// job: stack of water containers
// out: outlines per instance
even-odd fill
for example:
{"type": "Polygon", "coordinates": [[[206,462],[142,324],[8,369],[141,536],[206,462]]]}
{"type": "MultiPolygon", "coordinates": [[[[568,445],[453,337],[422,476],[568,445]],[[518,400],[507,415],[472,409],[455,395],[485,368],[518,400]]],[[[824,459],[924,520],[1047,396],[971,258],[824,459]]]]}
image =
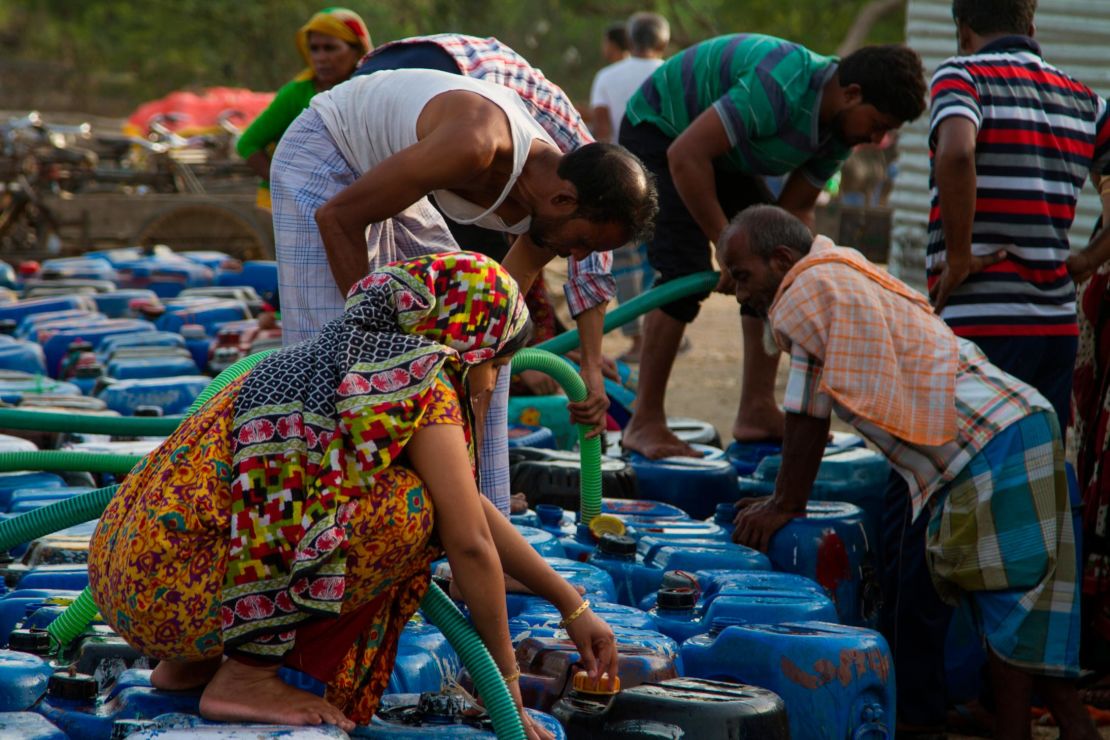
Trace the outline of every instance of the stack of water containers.
{"type": "MultiPolygon", "coordinates": [[[[893,675],[883,639],[870,630],[875,611],[873,526],[852,503],[868,504],[881,474],[876,458],[852,438],[839,436],[827,451],[809,516],[787,525],[765,554],[731,543],[732,503],[742,496],[767,493],[779,464],[771,448],[730,448],[726,454],[711,427],[691,419],[674,422],[681,434],[705,453],[703,459],[652,461],[635,456],[606,458],[604,465],[605,514],[591,522],[578,522],[573,512],[579,481],[577,457],[552,448],[570,445],[564,431],[546,428],[538,412],[513,430],[517,479],[534,507],[513,520],[535,550],[591,600],[594,610],[612,625],[618,641],[620,693],[613,697],[575,676],[582,659],[552,606],[530,594],[508,594],[507,605],[525,699],[537,720],[559,737],[825,738],[892,734],[893,675]]],[[[63,286],[69,292],[0,303],[0,398],[10,403],[43,403],[71,409],[86,401],[96,413],[181,414],[210,379],[213,344],[219,334],[246,336],[262,303],[277,300],[274,263],[237,263],[218,253],[176,255],[127,249],[44,263],[34,289],[63,286]]],[[[103,624],[94,624],[62,657],[53,656],[42,631],[87,584],[86,560],[93,522],[22,544],[0,566],[0,727],[23,738],[346,737],[335,729],[211,724],[198,718],[198,692],[161,692],[149,686],[150,664],[103,624]]],[[[393,674],[374,723],[357,731],[358,737],[492,737],[490,721],[464,693],[473,684],[441,631],[417,616],[403,631],[393,674]]],[[[0,518],[72,496],[110,479],[45,473],[4,473],[0,475],[0,518]]],[[[51,434],[38,443],[85,451],[146,452],[160,440],[51,434]]],[[[316,679],[285,669],[285,681],[321,693],[316,679]]],[[[0,438],[0,449],[28,448],[30,442],[0,438]]],[[[446,563],[438,563],[435,576],[448,578],[446,563]]]]}

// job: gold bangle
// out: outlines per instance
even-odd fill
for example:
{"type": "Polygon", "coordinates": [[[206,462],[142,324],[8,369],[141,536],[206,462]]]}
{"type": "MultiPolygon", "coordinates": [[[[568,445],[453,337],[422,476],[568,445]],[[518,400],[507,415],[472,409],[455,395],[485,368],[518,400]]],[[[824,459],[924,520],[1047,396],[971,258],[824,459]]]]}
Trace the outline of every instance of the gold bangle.
{"type": "Polygon", "coordinates": [[[504,682],[507,686],[514,682],[518,681],[520,679],[521,675],[519,668],[510,674],[502,676],[504,682]]]}
{"type": "Polygon", "coordinates": [[[586,598],[580,606],[573,611],[570,615],[560,620],[558,624],[560,628],[565,629],[585,612],[590,606],[590,601],[586,598]]]}

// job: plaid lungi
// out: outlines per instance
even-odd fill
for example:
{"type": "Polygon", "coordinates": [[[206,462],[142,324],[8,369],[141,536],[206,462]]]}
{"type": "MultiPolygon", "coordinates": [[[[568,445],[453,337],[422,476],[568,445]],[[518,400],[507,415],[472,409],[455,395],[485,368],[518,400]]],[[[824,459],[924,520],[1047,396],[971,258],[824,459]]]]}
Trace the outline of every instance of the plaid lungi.
{"type": "Polygon", "coordinates": [[[1053,414],[1040,411],[1006,427],[977,454],[949,485],[939,491],[928,504],[933,509],[926,536],[927,556],[934,583],[942,599],[969,611],[986,644],[1004,661],[1034,673],[1064,677],[1077,676],[1080,627],[1074,529],[1057,422],[1053,414]]]}

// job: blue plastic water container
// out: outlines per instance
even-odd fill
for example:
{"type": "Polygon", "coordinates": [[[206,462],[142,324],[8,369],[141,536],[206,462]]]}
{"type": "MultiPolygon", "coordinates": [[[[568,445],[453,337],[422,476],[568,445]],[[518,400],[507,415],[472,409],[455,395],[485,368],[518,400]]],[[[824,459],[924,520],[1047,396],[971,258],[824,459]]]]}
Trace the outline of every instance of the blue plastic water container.
{"type": "Polygon", "coordinates": [[[657,622],[659,631],[680,643],[696,635],[708,633],[711,628],[727,624],[774,623],[797,621],[837,621],[836,610],[830,599],[821,591],[781,589],[748,588],[741,582],[728,582],[710,594],[701,597],[696,589],[688,587],[662,588],[658,591],[656,603],[650,612],[657,622]]]}
{"type": "Polygon", "coordinates": [[[72,295],[70,296],[54,296],[21,300],[13,304],[0,306],[0,320],[9,319],[18,323],[25,317],[32,314],[72,310],[95,311],[95,304],[89,296],[81,295],[72,295]]]}
{"type": "MultiPolygon", "coordinates": [[[[87,563],[88,544],[96,526],[96,519],[36,539],[30,542],[16,546],[8,551],[12,556],[21,559],[22,564],[29,568],[38,565],[78,563],[87,563]]],[[[12,516],[8,514],[1,516],[12,516]]]]}
{"type": "Polygon", "coordinates": [[[150,331],[154,329],[152,323],[139,319],[108,319],[84,325],[38,331],[46,357],[48,373],[56,377],[62,360],[72,342],[79,339],[89,342],[95,350],[104,339],[115,335],[150,331]]]}
{"type": "Polygon", "coordinates": [[[206,376],[187,375],[173,377],[127,380],[119,382],[105,388],[99,395],[108,408],[124,415],[132,415],[139,406],[156,406],[162,409],[164,415],[174,415],[184,413],[212,379],[206,376]]]}
{"type": "MultiPolygon", "coordinates": [[[[603,602],[595,603],[591,602],[591,609],[594,613],[611,626],[659,632],[655,618],[651,615],[639,609],[623,605],[603,602]]],[[[546,626],[556,628],[562,617],[558,610],[548,602],[536,599],[528,604],[513,618],[532,627],[546,626]]]]}
{"type": "Polygon", "coordinates": [[[202,298],[187,306],[175,307],[168,305],[167,310],[155,323],[158,329],[165,331],[179,332],[182,326],[189,324],[196,324],[204,327],[208,336],[214,336],[221,326],[231,322],[250,320],[251,314],[246,304],[241,301],[202,298]]]}
{"type": "Polygon", "coordinates": [[[57,488],[65,486],[65,480],[54,473],[40,472],[13,472],[0,474],[0,511],[6,511],[11,503],[12,493],[17,490],[25,490],[35,488],[57,488]]]}
{"type": "MultiPolygon", "coordinates": [[[[521,672],[520,689],[525,706],[546,711],[571,688],[569,679],[581,658],[577,648],[563,630],[535,626],[516,645],[516,657],[521,672]]],[[[649,682],[664,680],[682,675],[683,662],[675,642],[660,633],[619,627],[613,628],[619,654],[618,673],[623,689],[649,682]]]]}
{"type": "Polygon", "coordinates": [[[185,288],[213,285],[214,275],[213,270],[201,264],[185,259],[170,256],[160,257],[156,256],[121,262],[116,265],[120,288],[136,288],[149,289],[160,297],[175,297],[185,288]]]}
{"type": "Polygon", "coordinates": [[[30,314],[20,320],[13,334],[14,337],[36,342],[40,341],[39,332],[45,330],[56,327],[79,326],[83,323],[92,323],[108,319],[106,315],[98,311],[94,311],[78,309],[64,310],[30,314]]]}
{"type": "Polygon", "coordinates": [[[25,489],[15,489],[10,493],[8,513],[18,513],[34,509],[47,504],[70,498],[75,495],[87,492],[93,489],[88,487],[76,486],[59,486],[55,487],[33,487],[25,489]]]}
{"type": "Polygon", "coordinates": [[[9,370],[42,375],[46,373],[45,356],[41,347],[35,343],[0,335],[0,370],[9,370]]]}
{"type": "Polygon", "coordinates": [[[713,568],[729,568],[739,570],[770,570],[768,558],[756,551],[739,545],[719,541],[696,539],[677,539],[646,537],[638,541],[626,536],[605,534],[599,540],[597,550],[590,555],[587,562],[605,570],[612,576],[617,591],[616,602],[629,606],[637,606],[645,596],[659,590],[665,572],[671,570],[692,571],[713,568]]]}
{"type": "Polygon", "coordinates": [[[174,713],[167,713],[151,719],[119,719],[114,722],[112,738],[125,738],[133,740],[266,740],[270,738],[284,740],[347,740],[350,736],[333,725],[301,726],[270,724],[228,723],[208,721],[194,715],[174,713]]]}
{"type": "MultiPolygon", "coordinates": [[[[604,570],[588,563],[557,557],[545,557],[546,562],[559,575],[571,584],[583,588],[585,596],[595,602],[612,602],[616,600],[616,590],[611,576],[604,570]]],[[[512,618],[535,602],[547,603],[541,597],[531,594],[512,592],[507,594],[507,604],[508,616],[512,618]]],[[[435,577],[450,578],[450,567],[446,559],[433,562],[432,571],[435,577]]]]}
{"type": "Polygon", "coordinates": [[[6,646],[10,634],[29,614],[52,599],[76,599],[80,592],[76,590],[54,589],[17,589],[0,596],[0,646],[6,646]]]}
{"type": "Polygon", "coordinates": [[[436,627],[416,617],[406,625],[399,638],[398,652],[386,693],[414,693],[437,692],[445,688],[447,682],[454,680],[462,666],[461,660],[442,632],[436,627]]]}
{"type": "Polygon", "coordinates": [[[725,459],[706,459],[679,457],[651,460],[636,453],[630,453],[627,457],[637,476],[641,498],[670,504],[687,512],[690,517],[701,519],[711,516],[719,503],[734,502],[737,498],[736,474],[731,464],[725,459]]]}
{"type": "Polygon", "coordinates": [[[18,287],[18,282],[16,273],[12,265],[7,262],[0,260],[0,287],[13,290],[18,287]]]}
{"type": "MultiPolygon", "coordinates": [[[[378,711],[369,725],[357,728],[355,737],[382,738],[390,740],[419,740],[425,738],[464,738],[468,740],[492,740],[495,736],[492,725],[484,713],[473,718],[473,709],[457,698],[446,695],[385,694],[378,711]]],[[[550,715],[534,710],[528,710],[529,716],[538,724],[553,734],[556,740],[562,740],[566,737],[560,724],[550,715]]]]}
{"type": "Polygon", "coordinates": [[[0,728],[7,728],[7,718],[4,713],[27,711],[45,694],[48,679],[54,670],[42,658],[26,653],[0,649],[0,728]]]}
{"type": "Polygon", "coordinates": [[[72,738],[88,738],[92,740],[110,740],[115,723],[120,720],[131,720],[152,718],[169,713],[198,714],[200,691],[163,692],[146,685],[130,685],[120,688],[120,683],[105,697],[101,695],[97,679],[87,674],[68,675],[64,673],[56,673],[49,679],[47,695],[32,709],[47,719],[72,738]]]}
{"type": "Polygon", "coordinates": [[[529,544],[541,555],[545,557],[552,557],[565,558],[566,554],[562,545],[556,537],[551,533],[542,529],[525,526],[516,526],[517,530],[529,544]]]}
{"type": "Polygon", "coordinates": [[[223,270],[217,275],[216,284],[222,286],[237,286],[241,285],[253,287],[259,295],[264,300],[274,305],[278,292],[277,261],[249,260],[243,262],[240,271],[223,270]]]}
{"type": "Polygon", "coordinates": [[[793,519],[772,537],[768,555],[776,570],[802,575],[815,581],[823,587],[835,604],[842,624],[872,628],[876,625],[881,604],[881,587],[874,557],[868,545],[862,511],[849,503],[810,501],[805,518],[793,519]]]}
{"type": "Polygon", "coordinates": [[[175,251],[174,254],[181,257],[208,267],[215,273],[223,269],[225,265],[238,262],[227,253],[214,250],[188,250],[186,251],[175,251]]]}
{"type": "Polygon", "coordinates": [[[41,265],[41,272],[44,277],[102,280],[115,282],[118,277],[111,262],[103,258],[84,256],[82,257],[58,258],[45,260],[41,265]]]}
{"type": "Polygon", "coordinates": [[[109,337],[103,340],[98,348],[97,353],[102,362],[107,361],[116,350],[125,348],[142,347],[186,348],[186,342],[183,336],[175,332],[150,331],[109,337]]]}
{"type": "Polygon", "coordinates": [[[820,622],[800,622],[774,625],[730,625],[715,633],[692,637],[682,645],[683,663],[688,676],[752,684],[775,692],[786,702],[793,740],[825,740],[829,738],[894,737],[895,693],[893,662],[886,641],[875,631],[820,622]]]}
{"type": "Polygon", "coordinates": [[[532,426],[515,423],[510,423],[508,430],[508,444],[510,448],[526,447],[544,449],[557,449],[555,436],[551,429],[541,426],[532,426]]]}
{"type": "MultiPolygon", "coordinates": [[[[726,449],[726,455],[735,468],[738,476],[749,476],[753,474],[761,461],[767,457],[780,454],[782,447],[781,443],[763,442],[743,443],[733,440],[726,449]]],[[[826,455],[843,450],[862,447],[866,446],[863,439],[855,434],[834,431],[831,435],[832,439],[826,449],[826,455]]]]}
{"type": "Polygon", "coordinates": [[[65,734],[41,715],[29,712],[0,712],[0,737],[24,740],[70,740],[65,734]]]}
{"type": "MultiPolygon", "coordinates": [[[[809,498],[814,501],[841,501],[855,504],[863,510],[868,541],[875,546],[880,532],[885,490],[891,468],[884,455],[861,446],[834,450],[830,445],[823,458],[809,498]]],[[[765,458],[749,478],[742,478],[738,481],[740,498],[772,494],[782,460],[781,455],[772,455],[765,458]]]]}
{"type": "Polygon", "coordinates": [[[110,318],[124,318],[131,316],[130,307],[132,301],[139,300],[153,301],[158,298],[153,291],[145,289],[122,289],[98,294],[91,296],[98,311],[110,318]]]}
{"type": "Polygon", "coordinates": [[[88,586],[89,580],[87,566],[82,564],[62,564],[38,566],[29,570],[20,579],[17,585],[17,589],[45,589],[82,590],[88,586]]]}
{"type": "Polygon", "coordinates": [[[40,396],[46,394],[66,396],[82,396],[81,389],[75,384],[57,380],[41,375],[32,375],[15,372],[4,372],[0,377],[0,401],[11,404],[19,404],[28,396],[40,396]]]}
{"type": "Polygon", "coordinates": [[[199,371],[190,354],[186,356],[167,354],[162,356],[142,357],[123,357],[110,361],[107,366],[107,376],[121,380],[160,378],[179,376],[198,375],[199,371]]]}

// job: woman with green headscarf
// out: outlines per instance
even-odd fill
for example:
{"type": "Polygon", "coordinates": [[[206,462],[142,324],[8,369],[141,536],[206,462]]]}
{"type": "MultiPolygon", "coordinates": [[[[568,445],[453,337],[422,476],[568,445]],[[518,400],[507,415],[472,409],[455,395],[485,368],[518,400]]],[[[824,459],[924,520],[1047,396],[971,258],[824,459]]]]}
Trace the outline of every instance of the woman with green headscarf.
{"type": "MultiPolygon", "coordinates": [[[[473,433],[496,380],[496,371],[530,336],[530,320],[516,284],[496,262],[479,254],[454,252],[396,262],[372,273],[351,288],[344,315],[325,325],[318,337],[275,353],[215,396],[130,473],[101,517],[89,549],[90,591],[106,621],[137,650],[160,661],[150,680],[159,689],[180,690],[205,686],[199,710],[208,719],[352,726],[369,722],[391,675],[400,633],[429,587],[430,563],[445,550],[457,588],[468,606],[472,620],[521,708],[517,663],[509,637],[502,570],[557,606],[591,676],[617,675],[613,631],[592,613],[578,591],[554,572],[475,486],[473,433]],[[287,685],[277,674],[283,664],[326,683],[324,699],[287,685]]],[[[526,731],[533,740],[550,737],[521,711],[526,731]]]]}
{"type": "Polygon", "coordinates": [[[271,209],[268,184],[271,153],[287,128],[308,105],[313,96],[346,80],[352,75],[360,59],[373,48],[367,27],[358,14],[346,8],[332,7],[318,12],[296,33],[297,49],[308,66],[291,81],[279,89],[270,106],[261,113],[242,134],[237,143],[237,152],[262,179],[258,195],[259,208],[271,209]]]}

